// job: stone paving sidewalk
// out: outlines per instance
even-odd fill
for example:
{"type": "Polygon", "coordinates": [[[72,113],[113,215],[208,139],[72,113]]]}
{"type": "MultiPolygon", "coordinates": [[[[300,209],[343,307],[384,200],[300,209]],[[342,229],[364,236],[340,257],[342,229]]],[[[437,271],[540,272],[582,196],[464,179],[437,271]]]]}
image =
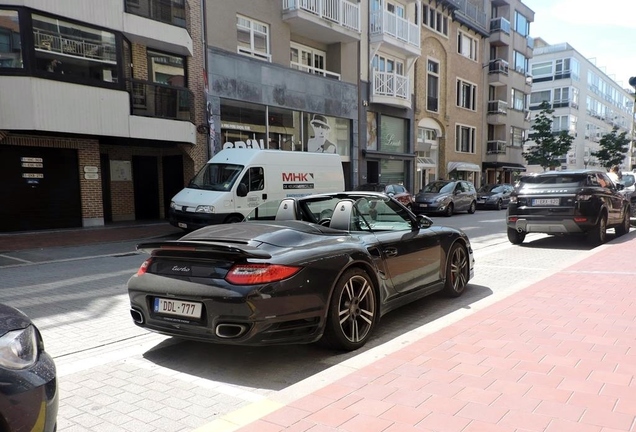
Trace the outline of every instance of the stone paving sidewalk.
{"type": "Polygon", "coordinates": [[[306,431],[311,432],[344,431],[351,432],[521,432],[534,431],[557,432],[635,432],[636,427],[636,240],[632,233],[595,249],[590,256],[507,298],[455,323],[279,409],[273,410],[247,425],[235,415],[236,423],[218,421],[198,429],[196,432],[230,430],[248,432],[306,431]]]}

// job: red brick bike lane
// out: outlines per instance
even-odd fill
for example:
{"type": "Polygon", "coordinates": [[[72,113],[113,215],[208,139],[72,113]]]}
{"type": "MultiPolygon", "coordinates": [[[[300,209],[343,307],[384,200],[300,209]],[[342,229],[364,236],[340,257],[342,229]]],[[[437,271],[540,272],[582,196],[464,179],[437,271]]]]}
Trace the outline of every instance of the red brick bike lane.
{"type": "Polygon", "coordinates": [[[633,233],[595,249],[584,259],[504,299],[366,366],[239,429],[243,432],[325,432],[329,431],[354,432],[523,432],[534,431],[557,432],[636,432],[636,238],[633,233]]]}

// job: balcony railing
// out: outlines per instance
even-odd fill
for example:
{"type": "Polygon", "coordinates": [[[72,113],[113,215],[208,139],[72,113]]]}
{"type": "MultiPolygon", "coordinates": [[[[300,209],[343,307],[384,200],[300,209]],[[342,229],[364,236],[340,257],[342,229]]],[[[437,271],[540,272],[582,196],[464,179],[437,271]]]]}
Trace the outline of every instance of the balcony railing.
{"type": "Polygon", "coordinates": [[[531,49],[534,49],[534,38],[529,36],[527,36],[526,39],[527,47],[531,49]]]}
{"type": "Polygon", "coordinates": [[[502,59],[494,59],[496,60],[491,60],[489,63],[489,73],[502,73],[507,75],[509,70],[509,63],[506,61],[502,59]]]}
{"type": "Polygon", "coordinates": [[[110,43],[103,41],[99,41],[51,32],[40,29],[33,29],[35,50],[53,52],[69,56],[82,58],[112,64],[116,64],[116,48],[114,42],[110,43]]]}
{"type": "Polygon", "coordinates": [[[501,31],[507,34],[510,34],[511,26],[510,22],[506,19],[502,17],[497,17],[499,18],[495,18],[491,19],[490,24],[490,32],[492,33],[501,31]]]}
{"type": "Polygon", "coordinates": [[[457,9],[455,12],[455,16],[459,21],[473,29],[485,35],[488,34],[487,14],[477,6],[466,0],[452,0],[452,3],[456,5],[457,9]]]}
{"type": "Polygon", "coordinates": [[[506,101],[498,100],[491,100],[493,101],[488,101],[488,114],[507,114],[508,108],[508,104],[506,101]]]}
{"type": "Polygon", "coordinates": [[[489,154],[505,154],[506,152],[506,148],[507,146],[505,141],[497,140],[490,140],[492,141],[487,141],[487,149],[486,153],[489,154]]]}
{"type": "Polygon", "coordinates": [[[130,96],[131,108],[131,114],[141,116],[179,120],[189,121],[194,123],[194,95],[189,89],[144,81],[128,79],[126,82],[126,88],[130,96]]]}
{"type": "Polygon", "coordinates": [[[389,96],[403,99],[410,100],[410,88],[409,77],[400,75],[394,73],[374,71],[373,86],[373,94],[381,96],[389,96]]]}
{"type": "Polygon", "coordinates": [[[386,11],[378,10],[371,13],[371,19],[370,30],[371,34],[381,34],[388,35],[415,47],[420,48],[420,30],[419,26],[393,13],[386,11]]]}
{"type": "Polygon", "coordinates": [[[327,70],[321,69],[314,67],[302,64],[303,63],[294,62],[290,62],[290,68],[313,74],[324,76],[329,78],[333,78],[339,80],[341,79],[341,75],[337,73],[331,72],[327,70]]]}
{"type": "Polygon", "coordinates": [[[302,10],[313,14],[328,21],[336,23],[344,27],[360,32],[360,9],[359,4],[344,0],[283,0],[283,12],[294,10],[302,10]]]}
{"type": "Polygon", "coordinates": [[[185,0],[125,0],[125,12],[147,18],[167,24],[189,29],[189,3],[185,0]]]}

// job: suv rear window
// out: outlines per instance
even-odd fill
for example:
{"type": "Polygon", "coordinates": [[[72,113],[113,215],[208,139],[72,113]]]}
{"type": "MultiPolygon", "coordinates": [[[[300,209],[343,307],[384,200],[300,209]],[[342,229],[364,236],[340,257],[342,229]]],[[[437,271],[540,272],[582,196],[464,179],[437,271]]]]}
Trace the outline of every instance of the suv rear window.
{"type": "Polygon", "coordinates": [[[519,184],[520,186],[529,185],[556,185],[579,186],[592,185],[588,177],[595,179],[595,176],[589,176],[585,173],[577,174],[547,174],[531,176],[524,176],[520,179],[519,184]]]}

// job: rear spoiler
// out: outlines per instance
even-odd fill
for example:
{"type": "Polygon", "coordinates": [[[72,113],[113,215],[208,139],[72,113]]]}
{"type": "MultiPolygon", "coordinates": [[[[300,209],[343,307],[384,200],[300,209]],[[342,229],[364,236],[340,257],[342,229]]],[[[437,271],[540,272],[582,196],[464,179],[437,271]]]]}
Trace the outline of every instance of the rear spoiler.
{"type": "Polygon", "coordinates": [[[271,255],[254,247],[243,245],[239,247],[233,245],[229,245],[225,243],[206,241],[189,241],[170,240],[166,241],[142,243],[137,245],[136,250],[151,254],[158,251],[173,251],[196,252],[209,252],[222,254],[227,257],[231,256],[235,258],[247,258],[270,259],[271,255]]]}

